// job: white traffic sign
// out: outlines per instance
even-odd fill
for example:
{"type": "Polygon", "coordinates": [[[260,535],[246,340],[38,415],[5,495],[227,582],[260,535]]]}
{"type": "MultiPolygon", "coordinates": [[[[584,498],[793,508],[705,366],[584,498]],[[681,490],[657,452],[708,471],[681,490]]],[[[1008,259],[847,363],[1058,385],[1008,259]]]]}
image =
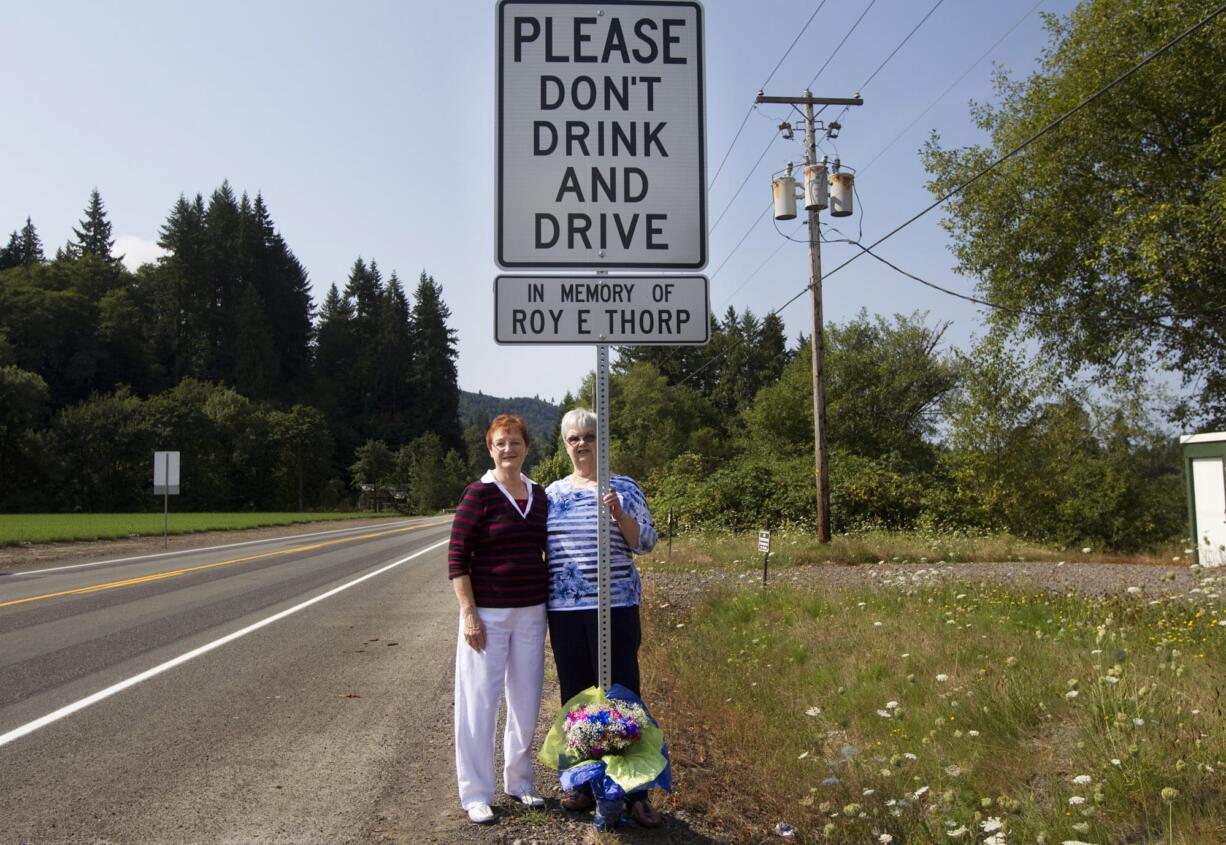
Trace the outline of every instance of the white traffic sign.
{"type": "Polygon", "coordinates": [[[760,530],[758,536],[758,551],[766,553],[770,551],[770,530],[760,530]]]}
{"type": "Polygon", "coordinates": [[[178,495],[180,491],[180,451],[156,451],[154,455],[154,495],[178,495]]]}
{"type": "Polygon", "coordinates": [[[559,276],[498,276],[495,281],[495,340],[504,344],[704,345],[709,339],[709,286],[706,276],[601,276],[583,278],[559,276]]]}
{"type": "Polygon", "coordinates": [[[699,270],[708,262],[707,228],[703,8],[696,0],[613,0],[597,3],[500,0],[497,13],[497,158],[496,261],[502,268],[649,268],[699,270]]]}

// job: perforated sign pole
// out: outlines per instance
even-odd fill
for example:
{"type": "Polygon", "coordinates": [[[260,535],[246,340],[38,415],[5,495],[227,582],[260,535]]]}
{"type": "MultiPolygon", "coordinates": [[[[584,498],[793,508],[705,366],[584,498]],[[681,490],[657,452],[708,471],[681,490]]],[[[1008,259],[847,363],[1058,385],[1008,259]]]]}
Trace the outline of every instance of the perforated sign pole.
{"type": "Polygon", "coordinates": [[[611,686],[611,584],[610,549],[610,514],[603,501],[610,488],[609,457],[609,345],[600,343],[597,347],[596,410],[598,421],[597,430],[598,568],[598,677],[601,689],[607,691],[611,686]]]}

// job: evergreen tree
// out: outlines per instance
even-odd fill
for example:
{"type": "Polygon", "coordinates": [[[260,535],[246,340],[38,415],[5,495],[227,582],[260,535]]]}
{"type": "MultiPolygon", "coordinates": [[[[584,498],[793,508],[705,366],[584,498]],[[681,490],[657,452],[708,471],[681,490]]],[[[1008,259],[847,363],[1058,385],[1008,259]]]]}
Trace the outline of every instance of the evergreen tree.
{"type": "Polygon", "coordinates": [[[346,375],[354,416],[353,422],[364,439],[372,437],[378,412],[378,375],[380,366],[377,342],[380,324],[380,314],[384,293],[381,275],[374,260],[369,266],[360,256],[352,267],[343,296],[351,309],[350,322],[354,345],[354,358],[346,375]]]}
{"type": "Polygon", "coordinates": [[[45,258],[42,247],[41,241],[32,222],[28,216],[26,222],[21,231],[21,265],[45,262],[45,258]]]}
{"type": "Polygon", "coordinates": [[[443,300],[441,286],[423,270],[415,293],[412,320],[414,341],[413,380],[421,431],[435,431],[441,438],[443,451],[464,451],[464,445],[459,420],[459,394],[456,363],[458,353],[456,349],[457,333],[446,324],[451,312],[443,300]]]}
{"type": "Polygon", "coordinates": [[[153,302],[151,335],[156,358],[169,384],[177,384],[186,377],[208,378],[215,340],[210,327],[214,318],[214,297],[208,263],[204,200],[199,193],[190,203],[181,193],[160,231],[158,244],[170,253],[159,260],[157,268],[148,280],[149,294],[153,302]]]}
{"type": "Polygon", "coordinates": [[[25,266],[38,263],[43,263],[45,258],[40,240],[29,216],[21,230],[12,232],[8,243],[4,248],[0,248],[0,271],[14,267],[25,266]]]}
{"type": "Polygon", "coordinates": [[[263,298],[273,345],[276,349],[284,392],[291,394],[301,391],[309,372],[311,357],[310,344],[313,336],[312,317],[313,306],[308,275],[275,228],[261,194],[257,194],[251,208],[250,232],[254,250],[253,258],[244,271],[246,279],[255,285],[263,298]]]}
{"type": "Polygon", "coordinates": [[[343,297],[334,283],[330,288],[321,308],[317,333],[313,402],[325,412],[335,433],[340,456],[344,461],[363,440],[359,432],[360,385],[356,384],[354,373],[358,363],[359,343],[355,332],[353,304],[347,297],[343,297]]]}
{"type": "Polygon", "coordinates": [[[18,258],[20,250],[20,241],[17,230],[14,230],[10,235],[9,241],[7,245],[0,249],[0,272],[20,265],[18,258]]]}
{"type": "Polygon", "coordinates": [[[235,324],[239,298],[241,294],[241,279],[238,254],[241,221],[239,205],[227,180],[212,193],[204,216],[205,238],[204,271],[211,300],[208,320],[205,327],[208,338],[208,359],[207,370],[209,380],[232,383],[236,357],[231,329],[235,324]]]}
{"type": "Polygon", "coordinates": [[[114,257],[111,253],[114,243],[112,236],[112,227],[107,217],[99,191],[95,187],[91,192],[89,204],[85,210],[85,216],[80,222],[80,228],[73,229],[76,240],[70,242],[69,252],[70,258],[91,255],[105,262],[108,266],[117,267],[124,256],[114,257]]]}
{"type": "Polygon", "coordinates": [[[379,325],[376,343],[376,393],[379,419],[377,425],[379,436],[391,443],[406,443],[411,439],[413,431],[413,396],[412,373],[413,339],[410,306],[397,276],[394,271],[384,291],[379,313],[379,325]]]}
{"type": "Polygon", "coordinates": [[[233,378],[235,387],[239,393],[248,398],[264,401],[276,393],[280,378],[279,363],[272,339],[262,297],[254,285],[244,285],[235,314],[234,343],[235,364],[233,378]]]}

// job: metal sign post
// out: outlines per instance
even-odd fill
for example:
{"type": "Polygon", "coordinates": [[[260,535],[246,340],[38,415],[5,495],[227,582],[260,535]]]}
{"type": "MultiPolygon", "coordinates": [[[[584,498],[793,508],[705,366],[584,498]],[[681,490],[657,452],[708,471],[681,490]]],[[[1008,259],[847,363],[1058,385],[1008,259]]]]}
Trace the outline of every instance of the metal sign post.
{"type": "Polygon", "coordinates": [[[611,570],[609,557],[610,541],[610,514],[603,501],[610,488],[609,457],[609,348],[607,344],[598,344],[597,349],[596,397],[596,412],[598,421],[597,444],[598,565],[598,677],[601,690],[608,690],[611,686],[611,570]]]}

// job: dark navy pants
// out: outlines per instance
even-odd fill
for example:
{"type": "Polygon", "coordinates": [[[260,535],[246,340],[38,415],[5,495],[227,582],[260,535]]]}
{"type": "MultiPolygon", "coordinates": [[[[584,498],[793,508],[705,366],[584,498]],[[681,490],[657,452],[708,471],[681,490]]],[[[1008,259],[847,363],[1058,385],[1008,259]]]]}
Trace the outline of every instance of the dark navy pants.
{"type": "MultiPolygon", "coordinates": [[[[549,635],[558,675],[562,704],[586,688],[598,685],[598,649],[597,610],[548,611],[549,635]]],[[[638,652],[642,638],[638,605],[629,607],[616,607],[611,609],[611,682],[623,685],[641,697],[638,652]]]]}

